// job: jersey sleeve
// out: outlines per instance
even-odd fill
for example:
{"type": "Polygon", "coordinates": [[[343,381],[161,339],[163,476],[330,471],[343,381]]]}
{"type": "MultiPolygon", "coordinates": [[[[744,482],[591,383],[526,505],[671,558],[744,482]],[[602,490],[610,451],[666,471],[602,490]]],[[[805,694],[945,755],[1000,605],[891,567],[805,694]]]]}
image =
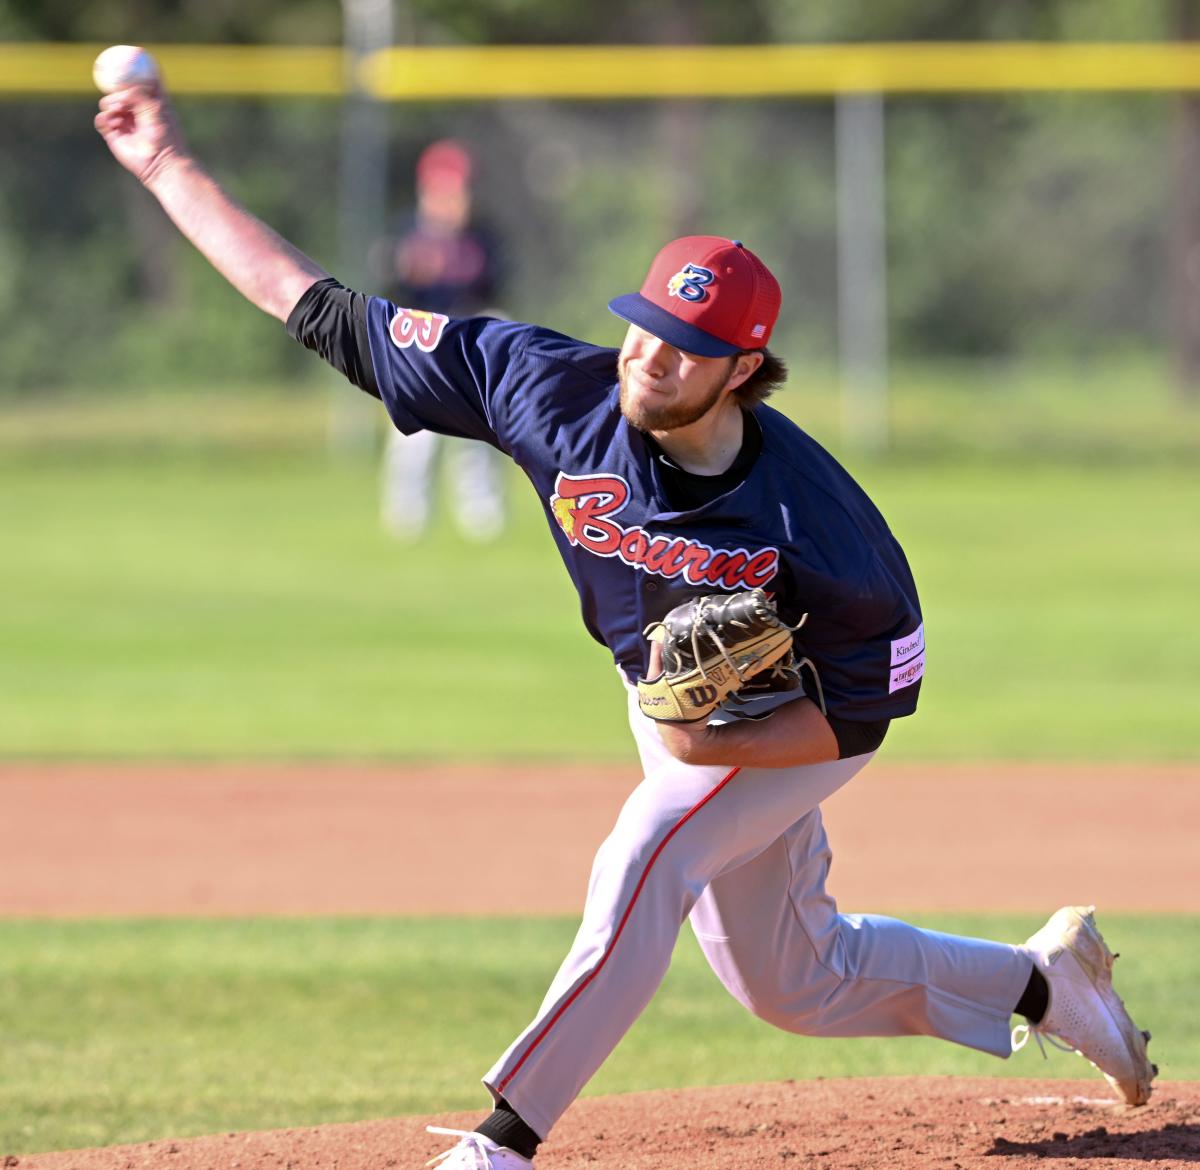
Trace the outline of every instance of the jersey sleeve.
{"type": "Polygon", "coordinates": [[[422,429],[483,441],[505,450],[503,394],[515,365],[534,331],[531,326],[483,318],[452,318],[447,315],[399,307],[386,300],[354,292],[330,278],[315,283],[301,298],[285,323],[290,336],[315,352],[357,386],[381,399],[397,429],[409,434],[422,429]]]}
{"type": "Polygon", "coordinates": [[[342,286],[336,279],[329,277],[316,282],[301,297],[287,319],[286,330],[292,338],[316,353],[352,383],[375,397],[379,397],[370,355],[366,316],[367,297],[342,286]]]}
{"type": "Polygon", "coordinates": [[[405,433],[426,430],[484,441],[506,451],[510,450],[505,425],[505,393],[534,330],[530,326],[487,318],[453,318],[441,314],[403,308],[379,298],[369,298],[366,305],[366,322],[371,362],[379,395],[396,428],[405,433]]]}
{"type": "Polygon", "coordinates": [[[910,579],[899,580],[882,559],[875,556],[855,587],[833,604],[814,605],[808,622],[798,637],[817,670],[829,715],[848,721],[865,722],[902,717],[915,712],[925,665],[924,627],[910,579]]]}
{"type": "Polygon", "coordinates": [[[840,760],[878,750],[882,743],[890,726],[890,720],[884,719],[865,721],[857,721],[842,719],[835,716],[827,716],[827,720],[838,744],[840,760]]]}

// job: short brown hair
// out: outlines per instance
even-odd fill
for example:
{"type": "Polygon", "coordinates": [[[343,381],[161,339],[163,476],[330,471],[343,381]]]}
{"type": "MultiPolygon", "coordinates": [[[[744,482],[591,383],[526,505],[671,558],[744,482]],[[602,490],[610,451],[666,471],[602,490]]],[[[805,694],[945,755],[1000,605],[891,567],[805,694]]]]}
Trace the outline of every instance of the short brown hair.
{"type": "Polygon", "coordinates": [[[763,357],[762,363],[744,382],[733,391],[733,395],[744,409],[752,409],[762,402],[786,382],[788,375],[786,363],[776,355],[764,347],[760,350],[743,350],[734,355],[732,359],[734,364],[741,355],[752,353],[760,353],[763,357]]]}

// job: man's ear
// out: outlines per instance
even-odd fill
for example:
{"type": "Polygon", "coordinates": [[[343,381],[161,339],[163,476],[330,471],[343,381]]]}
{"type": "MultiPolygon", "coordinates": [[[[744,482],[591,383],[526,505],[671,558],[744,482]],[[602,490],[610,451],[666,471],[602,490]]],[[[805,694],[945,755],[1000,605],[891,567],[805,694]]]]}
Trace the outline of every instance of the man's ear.
{"type": "Polygon", "coordinates": [[[742,384],[762,365],[764,358],[763,354],[757,350],[736,355],[731,374],[727,384],[727,389],[734,389],[742,384]]]}

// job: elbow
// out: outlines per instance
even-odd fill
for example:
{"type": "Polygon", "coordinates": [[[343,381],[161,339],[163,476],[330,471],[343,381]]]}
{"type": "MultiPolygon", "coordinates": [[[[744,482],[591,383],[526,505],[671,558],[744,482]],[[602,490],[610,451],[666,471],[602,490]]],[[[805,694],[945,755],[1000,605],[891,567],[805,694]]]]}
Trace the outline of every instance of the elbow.
{"type": "Polygon", "coordinates": [[[261,309],[285,324],[289,321],[292,313],[307,292],[325,276],[309,272],[299,271],[288,273],[263,292],[261,299],[257,303],[261,309]]]}

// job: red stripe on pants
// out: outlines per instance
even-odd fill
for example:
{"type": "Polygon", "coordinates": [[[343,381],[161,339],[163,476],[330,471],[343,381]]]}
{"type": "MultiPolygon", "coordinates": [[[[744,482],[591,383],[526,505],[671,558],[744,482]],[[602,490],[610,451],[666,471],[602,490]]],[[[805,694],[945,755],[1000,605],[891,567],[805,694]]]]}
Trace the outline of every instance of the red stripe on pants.
{"type": "Polygon", "coordinates": [[[701,809],[723,789],[740,771],[740,767],[734,767],[716,787],[685,813],[666,835],[655,850],[647,864],[609,945],[597,965],[571,994],[534,1038],[515,1066],[496,1086],[496,1091],[501,1095],[529,1057],[536,1049],[567,1010],[603,969],[618,942],[656,861],[677,832],[701,809]]]}

